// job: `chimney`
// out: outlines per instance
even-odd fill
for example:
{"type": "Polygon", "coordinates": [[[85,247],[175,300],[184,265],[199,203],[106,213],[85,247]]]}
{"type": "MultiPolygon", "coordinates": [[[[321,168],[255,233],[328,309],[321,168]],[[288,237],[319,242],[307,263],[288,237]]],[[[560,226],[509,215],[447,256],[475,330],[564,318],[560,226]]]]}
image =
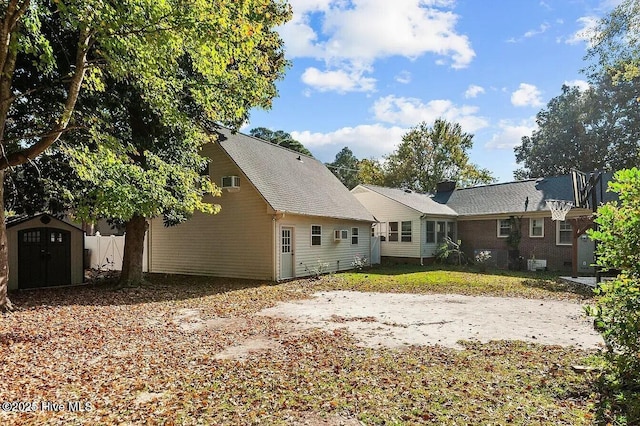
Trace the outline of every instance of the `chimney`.
{"type": "Polygon", "coordinates": [[[436,188],[436,193],[450,192],[456,189],[456,183],[455,181],[447,180],[449,181],[444,181],[437,183],[436,188]]]}

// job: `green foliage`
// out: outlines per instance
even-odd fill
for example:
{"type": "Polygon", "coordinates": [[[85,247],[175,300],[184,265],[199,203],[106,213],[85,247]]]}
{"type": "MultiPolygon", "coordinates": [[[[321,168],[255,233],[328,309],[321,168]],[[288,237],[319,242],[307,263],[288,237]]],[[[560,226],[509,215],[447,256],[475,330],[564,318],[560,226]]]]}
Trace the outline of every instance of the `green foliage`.
{"type": "Polygon", "coordinates": [[[640,0],[624,0],[609,14],[600,21],[593,34],[587,58],[596,60],[589,70],[594,74],[606,73],[616,80],[637,81],[640,76],[640,0]]]}
{"type": "Polygon", "coordinates": [[[601,268],[619,270],[620,274],[615,280],[602,283],[597,291],[597,303],[587,308],[587,312],[594,317],[596,326],[601,332],[608,347],[607,358],[611,372],[610,380],[607,385],[617,391],[623,400],[614,416],[624,417],[629,424],[637,424],[640,420],[640,411],[636,405],[635,412],[632,404],[638,404],[638,397],[640,378],[640,253],[638,249],[640,245],[640,169],[634,168],[616,172],[614,179],[609,185],[609,190],[618,193],[619,202],[612,202],[602,206],[598,210],[596,218],[597,230],[589,230],[589,236],[597,242],[597,263],[601,268]]]}
{"type": "Polygon", "coordinates": [[[281,130],[273,131],[264,127],[259,127],[250,130],[249,134],[253,136],[272,143],[308,156],[313,157],[312,153],[301,143],[293,138],[290,134],[281,130]]]}
{"type": "Polygon", "coordinates": [[[458,182],[460,186],[494,182],[494,178],[488,170],[478,168],[469,162],[468,152],[473,146],[473,135],[463,132],[461,126],[457,123],[451,123],[438,118],[432,127],[423,122],[404,135],[402,141],[396,150],[386,158],[385,172],[387,186],[404,187],[423,193],[435,191],[437,183],[447,180],[452,180],[458,182]]]}
{"type": "Polygon", "coordinates": [[[640,147],[637,142],[640,137],[640,116],[636,85],[628,82],[613,83],[608,76],[604,75],[592,81],[590,88],[583,91],[578,87],[562,86],[562,94],[552,99],[536,116],[537,127],[530,136],[523,136],[521,145],[515,147],[516,161],[525,166],[515,171],[515,177],[519,179],[566,174],[573,168],[586,171],[599,170],[614,170],[632,166],[640,161],[640,147]]]}
{"type": "Polygon", "coordinates": [[[357,182],[361,184],[368,184],[382,186],[385,184],[385,173],[383,168],[378,160],[372,159],[363,159],[358,162],[357,182]]]}
{"type": "Polygon", "coordinates": [[[326,164],[327,166],[332,173],[349,189],[354,188],[358,183],[358,169],[359,161],[353,153],[348,147],[344,147],[336,156],[334,162],[326,164]]]}

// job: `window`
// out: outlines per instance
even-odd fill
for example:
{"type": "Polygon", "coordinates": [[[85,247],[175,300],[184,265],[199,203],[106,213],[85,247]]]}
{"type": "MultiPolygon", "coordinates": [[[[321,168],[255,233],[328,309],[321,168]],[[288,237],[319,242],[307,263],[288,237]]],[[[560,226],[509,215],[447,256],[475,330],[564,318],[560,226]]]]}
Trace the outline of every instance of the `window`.
{"type": "Polygon", "coordinates": [[[497,224],[498,225],[497,236],[500,238],[504,238],[509,236],[511,231],[511,223],[510,219],[498,219],[497,224]]]}
{"type": "Polygon", "coordinates": [[[557,221],[556,224],[556,245],[572,245],[573,231],[571,223],[568,221],[557,221]]]}
{"type": "Polygon", "coordinates": [[[390,238],[388,238],[390,242],[397,242],[398,240],[398,222],[389,222],[388,237],[390,238]]]}
{"type": "Polygon", "coordinates": [[[446,226],[447,222],[442,221],[438,221],[437,224],[437,243],[439,244],[444,242],[445,241],[446,231],[446,226]]]}
{"type": "Polygon", "coordinates": [[[23,233],[23,241],[29,243],[39,243],[40,241],[40,231],[28,231],[23,233]]]}
{"type": "Polygon", "coordinates": [[[436,239],[435,226],[435,221],[426,221],[426,243],[434,243],[436,242],[435,237],[436,239]]]}
{"type": "Polygon", "coordinates": [[[321,245],[322,237],[322,227],[319,225],[312,225],[311,228],[311,245],[313,246],[317,246],[321,245]]]}
{"type": "Polygon", "coordinates": [[[544,219],[532,219],[534,218],[530,219],[530,231],[529,236],[532,237],[541,238],[539,237],[544,237],[544,219]]]}
{"type": "Polygon", "coordinates": [[[447,230],[447,236],[453,241],[455,241],[455,230],[454,226],[456,224],[453,222],[446,222],[447,230]]]}
{"type": "Polygon", "coordinates": [[[401,242],[411,242],[412,240],[412,222],[410,221],[403,221],[401,224],[401,242]]]}
{"type": "Polygon", "coordinates": [[[351,228],[351,244],[353,245],[357,245],[359,242],[359,228],[355,227],[351,228]]]}

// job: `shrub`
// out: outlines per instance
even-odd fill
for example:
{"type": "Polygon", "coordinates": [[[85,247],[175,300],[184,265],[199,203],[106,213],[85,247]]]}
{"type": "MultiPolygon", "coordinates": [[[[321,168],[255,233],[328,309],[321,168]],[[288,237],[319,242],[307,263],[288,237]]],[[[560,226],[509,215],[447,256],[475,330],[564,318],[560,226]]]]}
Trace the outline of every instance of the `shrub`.
{"type": "MultiPolygon", "coordinates": [[[[640,169],[635,168],[616,172],[608,190],[618,193],[619,201],[606,204],[598,209],[595,222],[598,226],[596,230],[589,231],[589,235],[597,244],[597,265],[605,270],[612,269],[622,271],[614,281],[602,283],[596,291],[598,297],[595,305],[587,308],[588,314],[594,317],[594,323],[603,336],[607,347],[608,375],[613,378],[609,383],[619,390],[618,398],[628,395],[633,399],[633,395],[640,391],[640,222],[640,169]]],[[[621,416],[632,423],[640,420],[640,418],[629,419],[630,412],[635,412],[629,399],[621,416]]]]}

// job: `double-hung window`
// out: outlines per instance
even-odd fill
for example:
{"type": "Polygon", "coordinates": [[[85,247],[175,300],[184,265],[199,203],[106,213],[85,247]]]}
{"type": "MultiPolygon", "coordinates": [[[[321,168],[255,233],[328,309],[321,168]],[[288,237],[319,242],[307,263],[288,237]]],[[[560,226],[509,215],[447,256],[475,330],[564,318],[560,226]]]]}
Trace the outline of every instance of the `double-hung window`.
{"type": "Polygon", "coordinates": [[[398,240],[398,230],[399,232],[398,226],[398,222],[389,222],[388,225],[389,225],[388,230],[388,241],[393,242],[397,242],[398,240]]]}
{"type": "Polygon", "coordinates": [[[410,221],[402,221],[401,224],[401,242],[411,242],[412,240],[412,222],[410,221]]]}
{"type": "Polygon", "coordinates": [[[532,218],[530,220],[530,231],[529,236],[533,238],[540,238],[544,237],[544,219],[540,218],[536,219],[532,218]]]}
{"type": "Polygon", "coordinates": [[[498,219],[497,224],[497,236],[500,238],[505,238],[509,236],[511,232],[511,220],[509,219],[498,219]]]}
{"type": "Polygon", "coordinates": [[[351,228],[351,244],[353,245],[357,245],[359,242],[359,228],[355,227],[351,228]]]}
{"type": "Polygon", "coordinates": [[[311,228],[311,245],[314,246],[320,246],[322,241],[322,227],[319,225],[312,225],[311,228]]]}
{"type": "Polygon", "coordinates": [[[556,242],[557,245],[572,245],[573,231],[572,226],[570,222],[565,220],[566,221],[556,221],[557,225],[556,242]]]}

